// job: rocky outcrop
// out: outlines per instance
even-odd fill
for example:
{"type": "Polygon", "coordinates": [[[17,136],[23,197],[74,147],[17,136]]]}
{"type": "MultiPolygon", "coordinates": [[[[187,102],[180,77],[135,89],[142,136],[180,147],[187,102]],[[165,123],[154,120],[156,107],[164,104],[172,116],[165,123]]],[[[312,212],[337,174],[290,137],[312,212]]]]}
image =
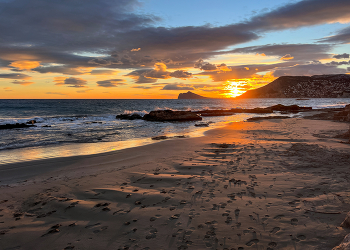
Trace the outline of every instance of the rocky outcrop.
{"type": "Polygon", "coordinates": [[[293,105],[287,106],[280,104],[279,104],[266,108],[274,111],[291,112],[299,112],[308,111],[312,110],[312,107],[301,107],[297,105],[293,105]]]}
{"type": "Polygon", "coordinates": [[[326,75],[304,76],[282,76],[270,83],[258,89],[249,90],[237,98],[340,98],[344,98],[350,95],[350,75],[342,74],[335,75],[326,75]]]}
{"type": "Polygon", "coordinates": [[[350,234],[346,235],[348,236],[345,236],[344,240],[342,242],[339,246],[333,248],[332,250],[350,250],[350,234]]]}
{"type": "Polygon", "coordinates": [[[349,212],[346,217],[344,221],[342,222],[340,226],[346,228],[350,228],[350,212],[349,212]]]}
{"type": "Polygon", "coordinates": [[[249,118],[246,120],[251,122],[254,121],[268,120],[273,119],[286,119],[291,117],[288,116],[269,116],[265,117],[255,117],[249,118]]]}
{"type": "Polygon", "coordinates": [[[144,116],[143,119],[147,121],[162,121],[160,122],[169,121],[195,121],[202,120],[202,118],[197,114],[190,111],[181,111],[163,110],[159,110],[157,111],[152,111],[144,116]]]}
{"type": "Polygon", "coordinates": [[[345,121],[350,122],[350,104],[346,105],[344,109],[341,111],[335,114],[334,113],[333,119],[336,120],[341,121],[345,121]]]}
{"type": "Polygon", "coordinates": [[[204,97],[194,93],[190,91],[186,92],[188,93],[180,93],[178,97],[178,99],[209,99],[206,97],[204,97]]]}
{"type": "Polygon", "coordinates": [[[142,119],[143,117],[141,115],[137,114],[133,113],[135,114],[121,114],[116,116],[117,119],[126,120],[131,120],[142,119]]]}
{"type": "Polygon", "coordinates": [[[23,123],[18,123],[14,124],[10,124],[0,125],[0,130],[5,129],[12,129],[21,128],[36,127],[36,126],[31,124],[31,125],[23,123]]]}

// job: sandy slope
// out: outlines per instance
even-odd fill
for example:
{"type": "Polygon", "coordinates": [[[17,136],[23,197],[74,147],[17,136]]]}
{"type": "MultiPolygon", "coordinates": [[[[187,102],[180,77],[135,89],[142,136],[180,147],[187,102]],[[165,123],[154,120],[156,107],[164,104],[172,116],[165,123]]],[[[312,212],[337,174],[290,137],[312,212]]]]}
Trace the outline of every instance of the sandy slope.
{"type": "Polygon", "coordinates": [[[350,160],[350,146],[331,136],[348,129],[348,124],[292,118],[294,119],[235,123],[224,128],[208,131],[205,137],[189,139],[178,139],[121,151],[96,155],[47,160],[0,166],[0,249],[240,249],[331,249],[340,243],[349,230],[339,227],[350,207],[350,188],[349,184],[350,160]]]}

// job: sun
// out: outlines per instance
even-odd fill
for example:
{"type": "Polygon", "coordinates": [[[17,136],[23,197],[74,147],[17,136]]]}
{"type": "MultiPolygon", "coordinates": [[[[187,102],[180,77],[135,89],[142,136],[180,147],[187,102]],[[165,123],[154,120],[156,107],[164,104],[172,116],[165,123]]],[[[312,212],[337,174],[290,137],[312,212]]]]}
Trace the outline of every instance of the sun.
{"type": "Polygon", "coordinates": [[[246,92],[246,91],[242,89],[242,85],[243,86],[247,84],[246,81],[245,81],[239,80],[241,81],[228,81],[224,88],[225,91],[226,89],[226,93],[224,95],[229,98],[236,97],[241,95],[246,92]]]}

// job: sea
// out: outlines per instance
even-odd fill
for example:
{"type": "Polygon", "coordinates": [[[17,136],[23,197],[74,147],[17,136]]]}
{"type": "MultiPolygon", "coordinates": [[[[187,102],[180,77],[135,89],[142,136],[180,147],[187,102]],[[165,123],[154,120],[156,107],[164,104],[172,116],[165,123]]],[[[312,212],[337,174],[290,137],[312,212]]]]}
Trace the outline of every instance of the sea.
{"type": "MultiPolygon", "coordinates": [[[[163,110],[167,109],[181,111],[191,111],[219,109],[267,107],[278,104],[306,106],[314,109],[343,107],[350,102],[350,98],[333,98],[300,100],[294,99],[265,99],[207,99],[189,100],[167,99],[107,99],[52,100],[42,99],[30,100],[26,99],[16,100],[10,100],[4,99],[0,100],[0,125],[4,124],[25,123],[34,119],[36,127],[17,129],[0,130],[0,164],[5,164],[51,158],[95,154],[145,145],[159,142],[151,138],[162,135],[179,139],[175,136],[195,137],[202,136],[207,130],[224,126],[229,123],[244,121],[253,116],[265,116],[257,114],[236,114],[231,116],[211,117],[204,117],[202,122],[209,123],[209,127],[198,127],[193,125],[199,122],[152,122],[141,120],[120,120],[115,118],[117,114],[136,114],[144,115],[153,110],[163,110]]],[[[292,116],[300,116],[303,114],[295,114],[292,116]]]]}

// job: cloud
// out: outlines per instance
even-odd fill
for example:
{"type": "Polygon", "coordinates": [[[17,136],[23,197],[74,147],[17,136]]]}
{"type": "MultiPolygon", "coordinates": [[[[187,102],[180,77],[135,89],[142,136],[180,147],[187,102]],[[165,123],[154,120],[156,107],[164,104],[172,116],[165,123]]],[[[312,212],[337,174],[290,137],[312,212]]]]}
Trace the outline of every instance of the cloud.
{"type": "Polygon", "coordinates": [[[286,61],[294,59],[294,57],[289,54],[284,55],[283,58],[282,56],[280,60],[286,61]]]}
{"type": "Polygon", "coordinates": [[[344,59],[349,58],[349,54],[345,53],[341,54],[338,54],[333,56],[333,58],[340,59],[344,59]]]}
{"type": "Polygon", "coordinates": [[[177,70],[175,71],[170,73],[169,76],[176,78],[182,78],[180,79],[190,78],[192,77],[192,73],[181,70],[177,70]]]}
{"type": "Polygon", "coordinates": [[[34,82],[24,81],[18,81],[16,80],[11,83],[16,84],[17,84],[21,85],[26,86],[33,84],[34,84],[34,82]]]}
{"type": "Polygon", "coordinates": [[[117,74],[118,71],[110,70],[93,70],[89,72],[92,75],[112,75],[117,74]]]}
{"type": "Polygon", "coordinates": [[[338,31],[336,35],[326,37],[318,40],[320,42],[337,43],[350,43],[350,27],[346,27],[348,28],[343,29],[339,31],[338,31]]]}
{"type": "Polygon", "coordinates": [[[126,83],[122,82],[125,80],[121,79],[108,79],[110,80],[97,81],[97,85],[101,87],[105,87],[107,88],[112,87],[116,87],[120,85],[125,85],[126,83]]]}
{"type": "Polygon", "coordinates": [[[86,89],[84,90],[78,90],[75,92],[80,93],[86,93],[91,91],[94,89],[86,89]]]}
{"type": "Polygon", "coordinates": [[[41,67],[33,68],[32,71],[35,71],[41,73],[57,73],[69,75],[81,75],[86,73],[85,71],[80,68],[73,68],[65,66],[43,66],[45,67],[41,67]]]}
{"type": "Polygon", "coordinates": [[[47,92],[44,94],[55,95],[64,95],[65,96],[69,94],[65,94],[60,92],[47,92]]]}
{"type": "Polygon", "coordinates": [[[334,22],[346,23],[350,21],[350,2],[347,0],[335,0],[331,1],[327,0],[306,0],[286,5],[266,13],[254,17],[250,20],[246,22],[246,28],[250,29],[265,30],[265,31],[272,30],[277,30],[316,25],[326,23],[336,23],[334,22]]]}
{"type": "Polygon", "coordinates": [[[192,77],[192,73],[181,70],[177,70],[173,72],[167,71],[167,66],[163,63],[156,63],[153,70],[146,69],[133,71],[127,74],[126,76],[129,76],[136,80],[135,83],[153,83],[157,81],[157,79],[168,79],[173,77],[175,78],[179,78],[184,79],[192,77]]]}
{"type": "Polygon", "coordinates": [[[66,85],[70,87],[79,88],[81,88],[86,87],[87,81],[81,78],[71,77],[68,78],[64,77],[55,77],[54,79],[55,85],[62,86],[62,85],[66,85]]]}
{"type": "Polygon", "coordinates": [[[30,76],[23,74],[15,73],[11,73],[9,74],[0,74],[0,78],[16,79],[22,79],[26,80],[31,79],[31,76],[30,76]]]}
{"type": "Polygon", "coordinates": [[[11,63],[10,62],[9,66],[16,68],[19,70],[30,70],[36,68],[40,66],[40,62],[36,61],[15,61],[11,63]]]}
{"type": "Polygon", "coordinates": [[[324,64],[326,65],[331,65],[335,66],[340,65],[338,66],[343,65],[350,65],[350,60],[348,61],[343,61],[339,62],[333,61],[329,63],[324,64]]]}
{"type": "Polygon", "coordinates": [[[347,71],[350,72],[350,67],[347,67],[347,71]]]}
{"type": "Polygon", "coordinates": [[[171,83],[173,84],[168,84],[163,87],[162,90],[194,90],[195,88],[190,85],[186,84],[176,83],[171,83]]]}
{"type": "Polygon", "coordinates": [[[136,52],[141,50],[141,48],[134,48],[136,49],[131,49],[131,52],[136,52]]]}
{"type": "Polygon", "coordinates": [[[298,65],[287,67],[281,67],[276,69],[273,73],[274,77],[287,76],[310,76],[314,75],[331,74],[344,74],[346,73],[346,69],[338,68],[336,66],[328,65],[318,63],[316,64],[310,64],[298,65]]]}
{"type": "Polygon", "coordinates": [[[268,45],[254,46],[239,48],[229,51],[232,53],[241,53],[264,54],[267,56],[274,56],[282,58],[287,55],[293,55],[293,60],[308,60],[306,61],[324,59],[332,56],[328,53],[332,48],[332,46],[328,44],[266,44],[268,45]]]}
{"type": "Polygon", "coordinates": [[[152,87],[148,86],[132,86],[132,88],[143,89],[145,90],[152,89],[152,87]]]}
{"type": "Polygon", "coordinates": [[[9,87],[2,88],[6,91],[9,92],[13,91],[10,87],[9,87]]]}

